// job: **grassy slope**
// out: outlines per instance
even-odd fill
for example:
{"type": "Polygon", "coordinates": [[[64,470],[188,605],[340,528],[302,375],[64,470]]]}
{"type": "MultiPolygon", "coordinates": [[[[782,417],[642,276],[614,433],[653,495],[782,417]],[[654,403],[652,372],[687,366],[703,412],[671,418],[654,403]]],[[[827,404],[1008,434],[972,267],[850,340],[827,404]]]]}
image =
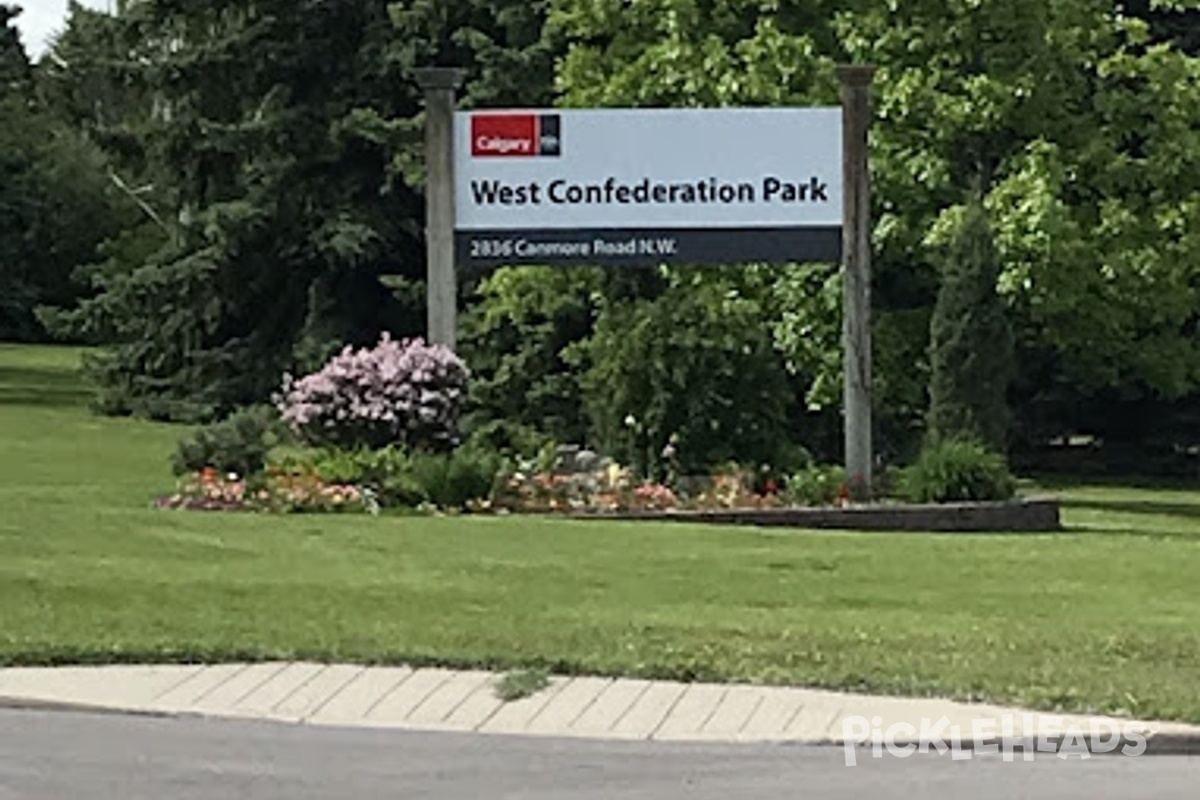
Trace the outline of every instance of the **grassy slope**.
{"type": "Polygon", "coordinates": [[[171,486],[165,461],[180,431],[166,426],[91,417],[81,407],[70,350],[0,347],[0,663],[300,657],[380,661],[419,660],[496,666],[539,665],[574,671],[788,682],[917,694],[932,693],[1200,721],[1200,593],[1200,493],[1072,486],[1067,536],[898,536],[530,519],[221,515],[151,510],[152,495],[171,486]]]}

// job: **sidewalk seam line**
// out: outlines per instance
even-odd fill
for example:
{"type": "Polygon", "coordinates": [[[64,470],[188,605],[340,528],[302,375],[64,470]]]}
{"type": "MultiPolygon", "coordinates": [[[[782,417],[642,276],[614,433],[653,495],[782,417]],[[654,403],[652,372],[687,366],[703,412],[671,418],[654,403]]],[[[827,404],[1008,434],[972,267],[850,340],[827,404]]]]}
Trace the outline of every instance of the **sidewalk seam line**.
{"type": "Polygon", "coordinates": [[[551,700],[561,694],[569,686],[576,681],[576,677],[566,677],[557,692],[552,693],[530,718],[525,723],[525,730],[528,730],[549,705],[551,700]]]}
{"type": "Polygon", "coordinates": [[[682,699],[687,693],[687,685],[683,684],[675,684],[681,689],[663,716],[646,737],[648,739],[654,739],[658,734],[662,727],[670,717],[682,699]]]}
{"type": "MultiPolygon", "coordinates": [[[[525,722],[522,730],[526,732],[532,723],[558,694],[571,682],[571,678],[565,678],[560,681],[551,685],[537,694],[543,695],[541,702],[531,716],[525,722]]],[[[499,707],[477,727],[478,731],[511,703],[502,701],[499,707]]]]}
{"type": "MultiPolygon", "coordinates": [[[[474,732],[480,732],[485,725],[505,707],[507,703],[498,697],[495,698],[498,702],[494,709],[484,717],[481,721],[470,729],[474,732]]],[[[493,691],[494,698],[496,686],[494,682],[489,682],[493,691]]]]}
{"type": "Polygon", "coordinates": [[[204,670],[205,665],[201,664],[197,665],[192,665],[192,671],[177,682],[172,684],[170,687],[153,696],[149,702],[155,703],[160,699],[171,692],[180,687],[199,674],[204,670]]]}
{"type": "Polygon", "coordinates": [[[716,703],[697,729],[697,733],[703,733],[704,729],[715,715],[717,711],[724,702],[729,692],[728,687],[723,687],[718,702],[716,703]]]}
{"type": "Polygon", "coordinates": [[[311,712],[304,716],[304,721],[306,722],[314,718],[327,705],[338,696],[349,686],[357,680],[360,676],[366,672],[368,668],[365,666],[360,666],[357,672],[354,673],[349,680],[340,685],[326,698],[313,708],[311,712]]]}
{"type": "MultiPolygon", "coordinates": [[[[412,717],[419,709],[423,705],[440,689],[454,677],[459,672],[455,670],[450,670],[447,675],[439,682],[431,687],[421,698],[416,704],[411,707],[400,721],[405,722],[410,721],[412,717]]],[[[420,670],[427,672],[432,670],[420,670]]]]}
{"type": "Polygon", "coordinates": [[[242,695],[233,702],[232,707],[236,708],[251,695],[282,673],[289,665],[285,663],[242,695]]]}
{"type": "Polygon", "coordinates": [[[781,735],[786,737],[787,733],[805,707],[805,702],[803,697],[801,697],[796,709],[791,713],[779,731],[781,735]]]}
{"type": "Polygon", "coordinates": [[[830,734],[830,730],[840,715],[844,717],[844,707],[839,706],[830,717],[828,722],[821,734],[826,741],[832,741],[833,737],[830,734]]]}
{"type": "MultiPolygon", "coordinates": [[[[324,672],[328,669],[329,665],[316,665],[318,669],[270,707],[268,713],[273,713],[277,711],[280,706],[301,690],[308,685],[324,672]]],[[[301,662],[293,662],[294,665],[301,665],[301,662]]]]}
{"type": "Polygon", "coordinates": [[[594,706],[599,699],[616,681],[610,678],[608,681],[575,716],[566,724],[565,729],[570,730],[583,716],[590,708],[594,706]]]}
{"type": "Polygon", "coordinates": [[[504,708],[505,704],[501,699],[494,709],[485,716],[483,720],[482,720],[471,728],[472,732],[482,732],[483,727],[504,708]]]}
{"type": "Polygon", "coordinates": [[[613,722],[607,729],[606,732],[611,732],[615,730],[623,719],[628,716],[646,694],[654,683],[648,680],[642,689],[635,697],[629,705],[613,722]]]}
{"type": "MultiPolygon", "coordinates": [[[[431,699],[437,691],[452,683],[455,678],[463,674],[466,671],[458,671],[456,670],[447,680],[437,687],[437,689],[425,698],[420,705],[424,705],[427,701],[431,699]]],[[[431,722],[431,724],[442,724],[448,717],[448,713],[431,722]]],[[[414,708],[412,713],[415,714],[419,707],[414,708]]],[[[453,707],[457,708],[458,704],[453,707]]],[[[462,700],[458,702],[461,704],[462,700]]]]}
{"type": "Polygon", "coordinates": [[[735,731],[733,736],[741,736],[749,725],[750,721],[757,712],[760,707],[764,704],[769,690],[763,690],[759,692],[757,700],[749,713],[735,731]]]}
{"type": "Polygon", "coordinates": [[[387,689],[375,700],[368,707],[361,716],[362,719],[367,719],[370,715],[385,699],[417,673],[417,670],[411,667],[405,667],[409,670],[407,674],[402,675],[397,682],[387,689]]]}
{"type": "Polygon", "coordinates": [[[205,698],[222,687],[247,670],[251,665],[248,663],[240,665],[234,665],[239,667],[223,680],[198,697],[191,703],[189,704],[189,708],[194,708],[203,702],[205,698]]]}
{"type": "Polygon", "coordinates": [[[462,697],[438,722],[447,723],[457,710],[467,703],[466,702],[482,689],[487,687],[490,681],[488,677],[484,677],[482,681],[462,697]]]}

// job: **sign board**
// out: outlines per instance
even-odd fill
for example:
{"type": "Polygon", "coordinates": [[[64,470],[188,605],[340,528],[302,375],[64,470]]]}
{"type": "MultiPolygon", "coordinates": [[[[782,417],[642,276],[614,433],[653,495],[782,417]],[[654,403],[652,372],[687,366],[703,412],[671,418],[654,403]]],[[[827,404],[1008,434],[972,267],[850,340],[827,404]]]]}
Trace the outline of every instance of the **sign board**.
{"type": "Polygon", "coordinates": [[[473,111],[456,113],[454,122],[455,258],[460,267],[521,264],[621,264],[839,261],[841,256],[843,215],[842,108],[787,109],[661,109],[473,111]]]}

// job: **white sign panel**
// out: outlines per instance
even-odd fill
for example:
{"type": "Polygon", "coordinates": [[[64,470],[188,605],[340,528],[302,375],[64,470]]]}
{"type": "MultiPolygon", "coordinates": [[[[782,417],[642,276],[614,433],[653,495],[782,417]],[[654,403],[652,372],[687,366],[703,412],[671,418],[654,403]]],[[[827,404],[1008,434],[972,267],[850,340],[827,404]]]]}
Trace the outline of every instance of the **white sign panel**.
{"type": "Polygon", "coordinates": [[[459,264],[724,262],[838,260],[843,216],[841,108],[811,109],[707,109],[535,110],[459,112],[455,120],[456,245],[459,264]]]}

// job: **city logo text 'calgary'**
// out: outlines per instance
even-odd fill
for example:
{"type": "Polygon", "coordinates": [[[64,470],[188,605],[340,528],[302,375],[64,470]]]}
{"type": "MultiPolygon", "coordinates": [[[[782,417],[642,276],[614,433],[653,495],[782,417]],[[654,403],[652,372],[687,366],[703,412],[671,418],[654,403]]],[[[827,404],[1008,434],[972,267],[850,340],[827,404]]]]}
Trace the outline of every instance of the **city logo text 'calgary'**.
{"type": "Polygon", "coordinates": [[[559,115],[553,114],[490,114],[471,116],[471,152],[473,157],[518,157],[557,156],[561,154],[561,125],[559,115]]]}

